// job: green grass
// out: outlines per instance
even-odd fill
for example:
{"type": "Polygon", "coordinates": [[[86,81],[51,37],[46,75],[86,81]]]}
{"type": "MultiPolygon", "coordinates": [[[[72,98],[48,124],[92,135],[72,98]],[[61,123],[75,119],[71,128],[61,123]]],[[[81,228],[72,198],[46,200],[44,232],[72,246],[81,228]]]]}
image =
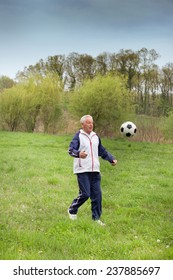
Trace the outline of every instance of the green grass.
{"type": "Polygon", "coordinates": [[[102,218],[107,227],[101,227],[91,220],[91,212],[89,200],[81,207],[76,222],[68,219],[67,209],[72,200],[77,194],[78,190],[75,176],[72,172],[73,159],[67,153],[69,142],[73,136],[60,136],[41,134],[36,134],[0,132],[0,195],[1,199],[0,208],[0,259],[51,260],[55,259],[64,260],[75,259],[98,260],[119,259],[131,260],[135,259],[146,260],[159,259],[166,260],[173,259],[173,145],[167,144],[132,142],[126,139],[117,140],[113,139],[101,139],[104,146],[117,157],[118,163],[116,167],[112,167],[108,162],[101,160],[103,203],[103,214],[102,218]]]}

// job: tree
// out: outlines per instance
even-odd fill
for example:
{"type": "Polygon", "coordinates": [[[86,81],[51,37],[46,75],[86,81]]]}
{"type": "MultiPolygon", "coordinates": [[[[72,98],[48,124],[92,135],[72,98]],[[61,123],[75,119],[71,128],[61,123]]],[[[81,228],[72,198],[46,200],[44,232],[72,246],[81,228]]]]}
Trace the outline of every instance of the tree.
{"type": "Polygon", "coordinates": [[[63,80],[64,71],[65,57],[64,55],[57,55],[53,56],[48,56],[48,58],[46,60],[40,59],[39,62],[34,65],[30,65],[27,67],[25,67],[23,71],[19,71],[17,74],[17,77],[19,81],[30,78],[31,77],[34,75],[39,75],[44,77],[48,74],[52,73],[57,74],[58,79],[63,80]]]}
{"type": "MultiPolygon", "coordinates": [[[[149,50],[145,48],[140,49],[137,53],[139,57],[139,63],[137,69],[136,74],[133,79],[134,90],[136,93],[136,99],[138,106],[137,114],[151,114],[152,111],[150,106],[152,101],[153,104],[156,103],[156,95],[158,92],[158,74],[159,74],[157,65],[153,62],[159,57],[159,54],[154,50],[153,49],[149,50]]],[[[154,108],[153,112],[156,113],[154,108]]]]}
{"type": "Polygon", "coordinates": [[[87,79],[92,79],[94,76],[94,60],[92,57],[92,56],[85,54],[71,53],[66,59],[65,68],[65,72],[67,84],[67,88],[71,90],[72,88],[73,90],[76,86],[80,86],[86,78],[87,79]]]}
{"type": "Polygon", "coordinates": [[[21,104],[21,99],[20,97],[22,88],[17,86],[14,86],[14,87],[7,89],[6,88],[0,96],[0,115],[1,125],[2,127],[6,127],[7,126],[9,130],[13,131],[17,130],[17,128],[20,122],[21,104]]]}
{"type": "Polygon", "coordinates": [[[38,75],[32,76],[28,79],[21,82],[12,88],[4,90],[0,97],[0,113],[1,119],[3,124],[7,125],[10,130],[16,130],[23,125],[28,132],[33,132],[36,126],[38,118],[44,127],[44,131],[48,131],[50,125],[54,125],[60,116],[61,112],[61,108],[62,84],[60,80],[58,80],[57,74],[50,73],[45,77],[38,75]]]}
{"type": "Polygon", "coordinates": [[[110,59],[110,67],[111,71],[117,71],[121,74],[123,74],[126,78],[127,76],[127,88],[130,90],[128,91],[132,91],[133,87],[133,79],[135,76],[136,75],[139,63],[139,54],[131,50],[125,50],[121,49],[119,53],[115,54],[112,55],[110,59]]]}
{"type": "Polygon", "coordinates": [[[56,73],[60,80],[63,80],[64,71],[65,61],[65,55],[57,55],[53,56],[48,56],[48,58],[47,59],[43,65],[45,65],[46,73],[48,72],[49,73],[56,73]]]}
{"type": "Polygon", "coordinates": [[[95,62],[95,69],[96,67],[95,71],[96,75],[98,74],[102,75],[106,75],[108,73],[109,69],[108,70],[109,64],[110,55],[107,53],[105,52],[101,54],[96,57],[95,62]]]}
{"type": "Polygon", "coordinates": [[[1,92],[5,89],[13,87],[15,84],[14,80],[6,76],[1,76],[0,79],[0,92],[1,92]]]}
{"type": "Polygon", "coordinates": [[[24,83],[25,93],[22,97],[22,108],[21,117],[26,127],[27,131],[34,131],[38,117],[44,127],[44,131],[48,132],[49,125],[50,125],[57,121],[61,113],[61,102],[62,84],[60,80],[58,80],[57,74],[48,73],[46,77],[43,77],[39,75],[31,77],[24,83]]]}
{"type": "Polygon", "coordinates": [[[74,91],[71,95],[71,99],[70,101],[71,105],[71,109],[74,115],[75,115],[79,118],[85,114],[91,114],[93,117],[95,122],[95,126],[98,131],[103,134],[108,134],[113,132],[119,124],[124,115],[130,111],[131,107],[130,97],[130,93],[126,89],[126,81],[121,77],[109,75],[103,76],[105,77],[99,76],[95,77],[93,80],[89,80],[85,81],[83,85],[79,89],[74,91]]]}
{"type": "Polygon", "coordinates": [[[158,113],[159,115],[168,116],[173,107],[173,63],[168,63],[160,70],[159,77],[159,99],[158,113]]]}

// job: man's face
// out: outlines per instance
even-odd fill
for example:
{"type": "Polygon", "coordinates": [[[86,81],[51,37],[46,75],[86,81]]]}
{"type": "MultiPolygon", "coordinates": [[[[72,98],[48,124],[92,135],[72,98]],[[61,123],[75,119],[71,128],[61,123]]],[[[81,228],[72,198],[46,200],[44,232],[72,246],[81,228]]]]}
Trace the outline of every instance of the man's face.
{"type": "Polygon", "coordinates": [[[89,134],[93,131],[93,122],[92,118],[88,118],[90,117],[86,118],[85,122],[82,124],[82,127],[85,132],[89,134]]]}

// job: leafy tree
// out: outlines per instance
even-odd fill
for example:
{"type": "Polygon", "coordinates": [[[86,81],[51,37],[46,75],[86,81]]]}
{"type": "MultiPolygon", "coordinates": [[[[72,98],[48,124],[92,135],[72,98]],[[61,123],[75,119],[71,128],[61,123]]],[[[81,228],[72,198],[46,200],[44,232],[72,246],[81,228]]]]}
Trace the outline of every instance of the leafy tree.
{"type": "Polygon", "coordinates": [[[98,74],[102,75],[106,75],[107,74],[109,70],[109,66],[110,62],[109,63],[110,57],[110,55],[106,52],[103,53],[98,55],[95,60],[95,69],[96,67],[95,71],[96,75],[98,74]]]}
{"type": "Polygon", "coordinates": [[[16,130],[20,122],[20,115],[21,103],[21,99],[20,97],[22,88],[18,86],[7,89],[6,88],[0,96],[0,113],[1,127],[5,127],[7,126],[9,130],[14,131],[16,130]]]}
{"type": "Polygon", "coordinates": [[[126,50],[122,49],[119,53],[111,55],[110,62],[110,67],[111,71],[117,71],[121,74],[123,74],[126,78],[127,76],[127,88],[130,90],[128,91],[132,91],[133,87],[133,79],[135,76],[136,75],[139,63],[139,54],[131,50],[126,50]]]}
{"type": "Polygon", "coordinates": [[[105,134],[112,133],[116,128],[123,117],[130,111],[131,107],[130,94],[127,90],[125,86],[126,82],[123,78],[118,76],[107,75],[105,76],[96,76],[93,80],[89,80],[85,81],[82,87],[72,93],[71,98],[71,109],[74,115],[80,118],[83,114],[90,114],[94,117],[95,125],[96,129],[101,133],[105,134]]]}
{"type": "Polygon", "coordinates": [[[140,59],[141,70],[142,69],[143,69],[145,73],[145,70],[153,67],[154,61],[156,61],[159,57],[160,56],[154,49],[148,50],[147,48],[143,48],[138,51],[138,52],[140,59]]]}
{"type": "Polygon", "coordinates": [[[25,126],[25,129],[29,132],[33,132],[36,124],[37,117],[39,114],[39,112],[41,105],[37,92],[37,85],[34,80],[34,78],[31,78],[21,85],[23,86],[23,92],[21,96],[21,104],[22,104],[20,113],[21,119],[25,126]]]}
{"type": "Polygon", "coordinates": [[[160,76],[160,80],[161,98],[161,103],[160,110],[162,110],[163,114],[166,115],[168,114],[171,109],[173,105],[173,63],[169,63],[164,66],[166,67],[163,67],[160,76]]]}
{"type": "Polygon", "coordinates": [[[65,68],[65,72],[67,85],[66,85],[69,90],[73,89],[77,86],[80,86],[86,78],[87,79],[92,79],[94,76],[94,60],[92,57],[92,56],[85,54],[71,53],[66,59],[65,68]]]}
{"type": "Polygon", "coordinates": [[[57,74],[58,79],[63,80],[64,70],[65,56],[63,55],[56,55],[54,56],[48,56],[48,58],[46,60],[40,59],[39,62],[34,65],[30,65],[27,67],[25,67],[23,71],[19,71],[17,74],[17,77],[19,81],[30,78],[31,77],[34,75],[39,75],[45,77],[48,73],[48,75],[51,73],[57,74]]]}
{"type": "Polygon", "coordinates": [[[39,75],[33,76],[26,80],[18,84],[12,88],[4,90],[0,97],[0,111],[2,123],[6,124],[11,131],[16,130],[20,124],[24,124],[25,128],[28,132],[34,131],[38,118],[39,118],[41,122],[44,127],[44,131],[47,131],[50,125],[53,125],[58,119],[61,113],[61,97],[62,87],[61,82],[58,78],[56,74],[51,73],[45,77],[39,75]]]}
{"type": "Polygon", "coordinates": [[[27,131],[33,131],[35,127],[38,116],[42,123],[46,132],[50,125],[56,121],[59,117],[61,113],[61,97],[62,87],[61,82],[58,78],[56,74],[49,73],[45,78],[39,75],[31,77],[24,85],[25,93],[22,97],[22,108],[21,117],[25,124],[27,131]]]}
{"type": "Polygon", "coordinates": [[[59,79],[62,80],[63,78],[64,71],[65,59],[65,55],[56,55],[54,56],[48,56],[47,61],[46,59],[45,64],[46,72],[50,73],[54,73],[58,75],[59,79]]]}
{"type": "Polygon", "coordinates": [[[43,123],[46,132],[47,131],[48,131],[49,126],[54,124],[59,118],[61,114],[62,100],[62,94],[63,88],[62,84],[60,80],[58,80],[57,74],[51,74],[42,79],[41,83],[38,88],[37,91],[38,96],[39,100],[39,104],[41,104],[40,108],[40,112],[39,116],[43,123]]]}
{"type": "Polygon", "coordinates": [[[15,84],[14,80],[6,76],[1,76],[0,79],[0,91],[1,93],[4,89],[13,87],[15,84]]]}

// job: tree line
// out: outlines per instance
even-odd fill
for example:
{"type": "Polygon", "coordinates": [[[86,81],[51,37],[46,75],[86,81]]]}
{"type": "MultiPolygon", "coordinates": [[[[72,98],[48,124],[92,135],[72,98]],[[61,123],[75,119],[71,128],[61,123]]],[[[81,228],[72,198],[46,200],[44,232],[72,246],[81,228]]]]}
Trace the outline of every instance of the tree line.
{"type": "Polygon", "coordinates": [[[98,74],[103,76],[109,73],[120,74],[127,78],[126,87],[133,95],[136,106],[136,114],[143,114],[159,116],[162,115],[167,115],[173,104],[173,63],[168,63],[160,69],[156,62],[160,55],[153,49],[150,50],[143,48],[138,51],[128,50],[121,49],[118,53],[111,53],[105,52],[99,55],[95,58],[90,55],[86,54],[71,53],[66,57],[62,55],[49,56],[46,60],[41,59],[37,64],[28,66],[24,70],[17,73],[17,77],[20,81],[21,78],[27,78],[32,74],[38,73],[44,76],[48,72],[56,73],[64,85],[64,90],[73,90],[76,88],[81,86],[86,79],[92,79],[98,75],[98,74]]]}
{"type": "Polygon", "coordinates": [[[154,50],[148,50],[144,48],[138,51],[126,50],[121,50],[117,53],[109,53],[105,52],[94,58],[90,55],[86,54],[70,53],[67,57],[63,55],[48,56],[45,60],[42,59],[34,65],[30,65],[17,73],[15,82],[7,77],[0,77],[0,112],[1,128],[7,128],[11,130],[19,130],[34,131],[39,122],[43,127],[43,131],[50,131],[50,128],[54,127],[58,120],[62,121],[62,116],[67,116],[67,114],[79,118],[82,114],[91,113],[96,121],[97,129],[101,132],[108,133],[115,130],[118,122],[130,114],[152,116],[159,117],[170,116],[173,108],[173,63],[169,63],[160,69],[156,62],[160,55],[154,50]]]}

